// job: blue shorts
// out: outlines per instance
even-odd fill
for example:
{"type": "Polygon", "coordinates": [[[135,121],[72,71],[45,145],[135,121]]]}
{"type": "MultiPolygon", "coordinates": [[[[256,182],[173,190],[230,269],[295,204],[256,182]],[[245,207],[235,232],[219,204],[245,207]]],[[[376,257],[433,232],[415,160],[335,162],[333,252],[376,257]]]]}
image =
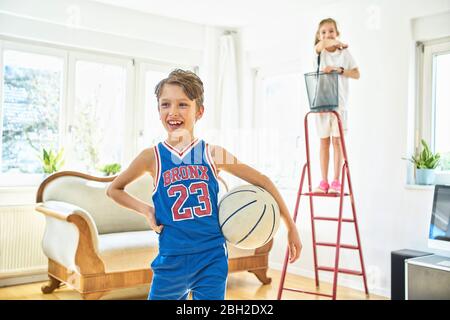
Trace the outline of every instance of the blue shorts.
{"type": "Polygon", "coordinates": [[[186,300],[191,291],[193,300],[224,300],[226,287],[226,283],[228,272],[228,257],[225,243],[224,245],[198,253],[182,255],[158,255],[154,260],[151,265],[153,272],[153,277],[150,291],[148,297],[149,300],[186,300]]]}

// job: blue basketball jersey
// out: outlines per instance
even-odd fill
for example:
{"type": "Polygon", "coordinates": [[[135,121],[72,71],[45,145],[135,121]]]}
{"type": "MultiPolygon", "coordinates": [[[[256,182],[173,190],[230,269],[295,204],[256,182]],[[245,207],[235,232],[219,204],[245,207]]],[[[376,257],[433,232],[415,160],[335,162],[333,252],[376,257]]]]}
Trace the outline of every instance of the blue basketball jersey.
{"type": "Polygon", "coordinates": [[[218,215],[218,197],[219,187],[216,174],[216,169],[212,160],[208,145],[202,140],[197,139],[180,152],[164,141],[160,143],[154,148],[157,165],[157,177],[155,181],[155,187],[152,198],[154,204],[157,224],[163,224],[164,228],[159,236],[159,254],[164,255],[176,255],[198,253],[219,246],[223,246],[225,240],[219,226],[218,215]]]}

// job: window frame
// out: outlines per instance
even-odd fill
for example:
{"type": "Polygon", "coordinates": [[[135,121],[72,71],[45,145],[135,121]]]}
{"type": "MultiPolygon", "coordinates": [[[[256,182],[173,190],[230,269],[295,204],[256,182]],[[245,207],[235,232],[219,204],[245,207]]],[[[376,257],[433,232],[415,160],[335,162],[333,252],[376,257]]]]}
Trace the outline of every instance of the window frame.
{"type": "MultiPolygon", "coordinates": [[[[253,101],[253,122],[252,129],[257,130],[260,128],[258,124],[264,123],[264,117],[259,106],[265,105],[264,95],[265,81],[271,78],[277,77],[298,76],[303,77],[304,72],[301,71],[299,64],[294,61],[289,63],[287,63],[257,68],[253,69],[254,96],[253,101]]],[[[301,141],[305,140],[303,126],[303,120],[299,118],[299,130],[296,135],[294,149],[299,149],[301,159],[297,170],[301,170],[302,163],[301,162],[303,155],[303,145],[301,141]]],[[[298,188],[296,180],[292,185],[282,185],[276,178],[274,182],[275,182],[281,190],[290,191],[294,191],[298,188]]],[[[300,105],[302,102],[302,95],[300,95],[300,105]]],[[[299,81],[303,83],[302,80],[299,81]]]]}
{"type": "MultiPolygon", "coordinates": [[[[417,153],[421,148],[421,138],[429,142],[430,148],[435,153],[435,121],[436,117],[435,102],[435,71],[434,58],[439,55],[450,53],[450,37],[442,39],[420,43],[419,42],[418,69],[418,76],[419,80],[418,89],[418,110],[419,120],[416,124],[416,138],[414,144],[414,149],[417,153]]],[[[447,175],[446,179],[450,179],[450,170],[440,171],[440,174],[447,175]]]]}
{"type": "MultiPolygon", "coordinates": [[[[435,125],[435,106],[434,87],[434,57],[441,54],[450,53],[450,37],[436,39],[422,42],[418,41],[416,44],[416,70],[415,74],[416,80],[416,88],[415,119],[413,143],[413,148],[412,152],[417,153],[421,148],[421,138],[429,143],[431,151],[435,153],[435,143],[434,139],[435,125]]],[[[435,184],[450,184],[450,170],[441,171],[438,167],[436,174],[435,184]]]]}
{"type": "Polygon", "coordinates": [[[125,137],[123,138],[124,146],[122,162],[124,163],[128,163],[134,152],[134,143],[130,143],[133,138],[133,118],[135,114],[134,94],[135,78],[134,62],[132,58],[122,57],[114,57],[107,55],[93,54],[95,53],[78,52],[68,52],[68,81],[67,118],[68,120],[64,129],[64,142],[62,145],[72,148],[70,144],[73,124],[75,120],[75,114],[76,80],[76,63],[80,61],[96,63],[119,66],[124,68],[126,77],[125,94],[125,120],[124,127],[125,137]]]}

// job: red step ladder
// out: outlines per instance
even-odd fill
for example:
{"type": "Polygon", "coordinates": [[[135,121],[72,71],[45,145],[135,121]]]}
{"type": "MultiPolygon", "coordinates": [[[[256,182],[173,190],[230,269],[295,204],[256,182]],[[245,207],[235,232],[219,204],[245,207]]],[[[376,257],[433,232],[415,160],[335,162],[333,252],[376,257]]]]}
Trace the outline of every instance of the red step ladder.
{"type": "Polygon", "coordinates": [[[296,203],[293,220],[296,222],[301,196],[305,196],[309,197],[312,233],[314,267],[316,288],[319,288],[319,271],[334,272],[333,287],[332,294],[327,294],[316,292],[306,291],[298,289],[284,287],[289,255],[289,247],[286,251],[279,287],[277,300],[281,300],[283,290],[328,297],[336,300],[338,277],[339,273],[362,276],[366,295],[369,294],[363,259],[362,250],[358,226],[354,199],[346,150],[342,124],[339,114],[335,111],[328,111],[319,113],[333,113],[337,118],[338,122],[344,163],[343,162],[341,181],[342,188],[340,194],[328,194],[314,193],[312,190],[310,160],[308,126],[308,116],[312,113],[318,112],[310,112],[306,114],[304,122],[305,132],[307,161],[303,168],[296,203]],[[322,217],[314,215],[313,197],[334,197],[340,199],[339,212],[338,217],[322,217]],[[334,221],[338,222],[337,235],[336,243],[316,242],[315,225],[315,221],[334,221]],[[352,270],[339,268],[339,263],[340,249],[358,250],[359,254],[361,270],[352,270]],[[335,263],[333,267],[319,266],[317,259],[317,246],[336,248],[335,263]],[[357,245],[341,244],[341,230],[343,221],[345,223],[353,223],[355,228],[357,245]],[[351,202],[353,218],[347,219],[343,219],[343,203],[345,197],[349,197],[351,202]],[[308,192],[303,193],[303,186],[306,170],[308,175],[308,192]],[[345,193],[345,178],[347,178],[349,191],[345,193]]]}

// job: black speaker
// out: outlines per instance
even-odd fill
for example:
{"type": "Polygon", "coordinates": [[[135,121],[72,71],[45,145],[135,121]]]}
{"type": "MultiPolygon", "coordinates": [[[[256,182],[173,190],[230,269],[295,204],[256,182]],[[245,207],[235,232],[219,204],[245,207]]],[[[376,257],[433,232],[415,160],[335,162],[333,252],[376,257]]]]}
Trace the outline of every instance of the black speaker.
{"type": "Polygon", "coordinates": [[[406,249],[395,251],[391,251],[391,300],[405,300],[405,260],[407,259],[429,255],[433,253],[429,253],[406,249]]]}

